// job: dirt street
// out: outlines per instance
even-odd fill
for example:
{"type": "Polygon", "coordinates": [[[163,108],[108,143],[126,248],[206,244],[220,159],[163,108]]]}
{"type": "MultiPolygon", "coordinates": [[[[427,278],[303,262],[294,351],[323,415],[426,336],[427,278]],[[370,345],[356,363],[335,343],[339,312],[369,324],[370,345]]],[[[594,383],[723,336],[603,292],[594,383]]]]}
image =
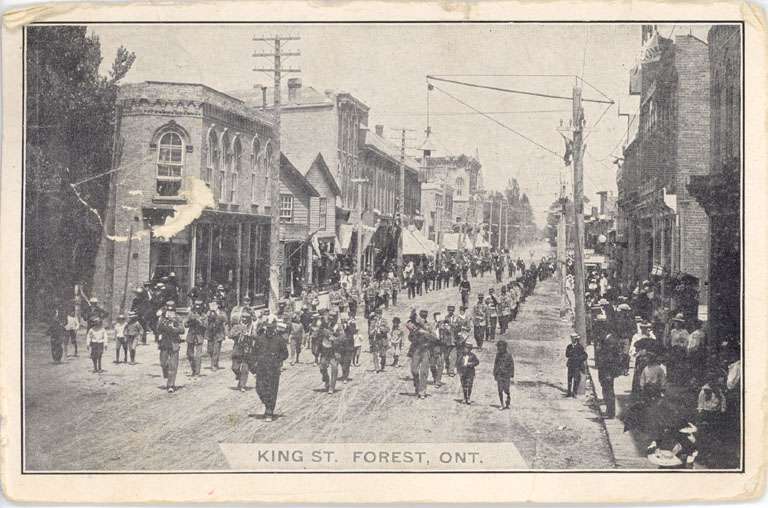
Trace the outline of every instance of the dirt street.
{"type": "MultiPolygon", "coordinates": [[[[193,381],[182,345],[176,394],[166,393],[155,344],[138,347],[138,365],[114,364],[113,342],[103,358],[105,373],[93,374],[80,331],[80,357],[70,357],[63,365],[52,365],[48,340],[37,326],[28,331],[25,342],[25,467],[32,471],[69,470],[226,470],[230,467],[218,443],[283,443],[364,442],[421,443],[481,442],[512,443],[531,469],[612,468],[613,459],[599,415],[584,399],[564,398],[566,376],[564,352],[569,328],[558,316],[557,282],[549,280],[539,284],[506,334],[516,365],[516,382],[512,389],[512,411],[499,411],[495,382],[491,374],[495,352],[493,343],[478,355],[480,359],[473,395],[474,406],[462,405],[459,378],[444,377],[445,385],[438,389],[430,385],[426,401],[413,396],[407,359],[401,356],[401,365],[376,374],[364,343],[361,366],[352,368],[352,380],[333,395],[324,394],[319,369],[311,364],[312,354],[303,351],[300,365],[287,366],[281,377],[276,421],[268,423],[261,419],[263,408],[250,380],[247,393],[237,391],[229,359],[231,341],[226,341],[219,371],[212,372],[206,355],[202,378],[193,381]]],[[[410,307],[444,311],[448,304],[460,304],[457,288],[449,288],[409,301],[402,292],[399,306],[384,312],[389,320],[394,314],[406,319],[410,307]]],[[[491,286],[492,276],[472,279],[473,296],[491,286]]]]}

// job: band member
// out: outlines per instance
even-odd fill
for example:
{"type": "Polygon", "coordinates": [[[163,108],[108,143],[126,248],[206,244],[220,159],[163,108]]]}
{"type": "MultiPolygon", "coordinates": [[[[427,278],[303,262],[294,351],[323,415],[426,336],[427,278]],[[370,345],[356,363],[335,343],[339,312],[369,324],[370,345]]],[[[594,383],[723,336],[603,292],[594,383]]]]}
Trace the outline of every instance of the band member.
{"type": "Polygon", "coordinates": [[[234,341],[232,352],[232,370],[238,383],[238,387],[241,392],[246,392],[251,356],[253,349],[253,336],[251,335],[252,323],[252,317],[250,313],[240,313],[240,323],[234,325],[229,331],[229,338],[234,341]]]}
{"type": "Polygon", "coordinates": [[[158,342],[158,348],[160,351],[160,362],[164,377],[167,381],[167,389],[168,393],[174,393],[175,389],[175,383],[178,365],[180,345],[184,331],[183,323],[181,319],[176,313],[176,309],[175,302],[171,300],[165,303],[163,312],[158,320],[157,329],[159,337],[158,342]]]}
{"type": "Polygon", "coordinates": [[[426,399],[426,392],[427,382],[429,374],[430,354],[433,342],[437,340],[433,329],[430,329],[427,323],[428,311],[420,310],[418,317],[413,313],[408,322],[409,333],[408,337],[411,342],[411,346],[408,354],[411,358],[411,370],[415,392],[419,399],[426,399]]]}
{"type": "Polygon", "coordinates": [[[300,354],[304,340],[304,331],[299,314],[295,314],[290,325],[289,346],[290,344],[290,365],[292,366],[298,363],[300,354]]]}
{"type": "Polygon", "coordinates": [[[227,324],[229,320],[226,312],[222,307],[221,300],[215,300],[209,304],[210,310],[207,316],[207,352],[211,359],[211,370],[215,371],[219,369],[219,360],[222,342],[225,340],[227,333],[227,324]]]}
{"type": "Polygon", "coordinates": [[[485,303],[483,294],[478,294],[478,300],[473,310],[474,337],[479,352],[483,352],[483,343],[486,331],[489,326],[489,316],[488,309],[485,303]]]}
{"type": "Polygon", "coordinates": [[[399,358],[402,351],[402,348],[405,335],[404,330],[400,327],[401,321],[399,317],[394,317],[392,321],[392,328],[389,339],[393,354],[393,362],[392,366],[398,366],[399,358]]]}
{"type": "Polygon", "coordinates": [[[338,376],[339,364],[341,357],[341,347],[344,340],[344,331],[338,321],[338,313],[332,311],[329,315],[329,323],[325,326],[321,326],[320,365],[321,374],[325,389],[328,394],[332,394],[336,391],[335,387],[338,376]]]}
{"type": "Polygon", "coordinates": [[[349,380],[350,367],[352,363],[355,353],[355,336],[357,333],[357,328],[355,322],[344,322],[343,320],[342,325],[344,332],[344,340],[340,343],[341,357],[341,380],[345,385],[349,380]]]}
{"type": "Polygon", "coordinates": [[[290,356],[284,342],[278,335],[278,326],[286,326],[277,321],[276,316],[267,316],[264,325],[256,335],[254,346],[252,371],[256,378],[255,386],[257,393],[265,407],[264,419],[268,422],[273,421],[279,386],[282,362],[290,356]]]}
{"type": "Polygon", "coordinates": [[[193,305],[183,325],[188,329],[186,337],[186,354],[192,371],[190,376],[200,376],[202,353],[202,349],[207,329],[207,325],[209,321],[204,314],[203,305],[203,300],[199,299],[193,302],[193,305]]]}
{"type": "Polygon", "coordinates": [[[130,365],[136,365],[136,350],[140,340],[145,336],[145,332],[141,324],[139,314],[133,311],[129,313],[128,322],[124,330],[126,343],[130,354],[130,365]]]}
{"type": "Polygon", "coordinates": [[[497,354],[494,363],[493,375],[497,383],[498,393],[500,404],[499,410],[510,409],[510,384],[514,379],[514,360],[512,356],[509,352],[505,341],[502,340],[497,343],[497,354]],[[506,394],[506,401],[503,399],[506,394]]]}
{"type": "Polygon", "coordinates": [[[461,350],[460,356],[458,364],[458,369],[462,388],[463,396],[465,404],[469,405],[472,404],[471,397],[475,374],[475,367],[479,364],[479,360],[476,355],[472,352],[472,345],[469,343],[465,343],[461,350]]]}
{"type": "Polygon", "coordinates": [[[449,331],[444,320],[441,317],[440,311],[433,313],[433,326],[438,339],[432,343],[432,349],[430,355],[430,369],[433,379],[435,388],[440,388],[442,385],[442,376],[445,365],[445,350],[444,343],[449,340],[448,337],[449,331]]]}
{"type": "Polygon", "coordinates": [[[377,373],[384,371],[386,363],[387,350],[389,346],[389,342],[388,338],[389,332],[389,328],[385,320],[382,315],[382,307],[378,307],[375,312],[374,316],[369,323],[369,337],[371,352],[373,356],[374,368],[377,373]]]}

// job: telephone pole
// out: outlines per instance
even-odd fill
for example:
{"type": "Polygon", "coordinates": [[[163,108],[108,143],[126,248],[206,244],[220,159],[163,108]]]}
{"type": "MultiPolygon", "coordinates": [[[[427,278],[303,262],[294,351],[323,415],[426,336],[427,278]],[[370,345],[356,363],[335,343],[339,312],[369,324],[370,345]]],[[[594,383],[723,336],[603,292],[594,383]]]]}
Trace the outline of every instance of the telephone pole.
{"type": "Polygon", "coordinates": [[[356,283],[358,298],[362,298],[362,236],[362,212],[363,208],[362,203],[363,198],[362,185],[368,182],[368,180],[363,178],[354,178],[350,181],[357,185],[357,193],[358,197],[357,210],[358,215],[357,230],[356,255],[357,264],[356,283]]]}
{"type": "Polygon", "coordinates": [[[565,196],[565,184],[561,184],[559,204],[560,207],[557,234],[557,262],[560,279],[560,290],[561,302],[560,317],[564,316],[567,310],[567,302],[565,293],[566,265],[566,255],[567,251],[566,244],[566,206],[567,200],[565,196]]]}
{"type": "Polygon", "coordinates": [[[403,128],[394,129],[401,132],[400,142],[400,157],[397,208],[397,213],[400,218],[400,227],[401,229],[398,241],[397,250],[397,275],[401,283],[403,282],[402,276],[403,270],[403,234],[402,230],[405,226],[405,165],[406,133],[415,131],[412,129],[403,128]]]}
{"type": "Polygon", "coordinates": [[[271,211],[270,232],[270,253],[269,294],[268,303],[270,311],[275,314],[278,310],[278,303],[281,296],[281,280],[282,262],[280,250],[280,206],[279,188],[281,152],[281,79],[283,73],[289,73],[300,72],[299,69],[282,69],[283,59],[293,56],[299,56],[300,52],[286,52],[282,50],[283,41],[300,40],[299,36],[282,36],[276,35],[272,37],[254,37],[252,41],[274,42],[274,51],[269,53],[254,52],[253,57],[266,57],[274,59],[273,68],[254,68],[254,71],[270,73],[274,75],[273,136],[272,158],[270,166],[270,187],[269,191],[271,211]]]}
{"type": "Polygon", "coordinates": [[[584,223],[583,216],[583,127],[583,110],[581,104],[582,89],[576,85],[573,89],[573,184],[574,194],[573,198],[574,216],[574,228],[575,248],[574,263],[575,331],[579,334],[581,346],[586,346],[586,323],[585,284],[583,260],[584,223]]]}

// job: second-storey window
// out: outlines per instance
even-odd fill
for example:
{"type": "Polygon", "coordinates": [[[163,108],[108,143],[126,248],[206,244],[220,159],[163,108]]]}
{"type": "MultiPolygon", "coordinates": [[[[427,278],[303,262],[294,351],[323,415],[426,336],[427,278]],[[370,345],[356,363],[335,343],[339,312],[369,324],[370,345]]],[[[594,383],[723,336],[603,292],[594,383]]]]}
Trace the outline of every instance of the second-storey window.
{"type": "Polygon", "coordinates": [[[158,196],[176,196],[180,194],[181,188],[181,181],[183,166],[183,157],[184,147],[180,136],[174,132],[167,132],[161,136],[158,148],[157,169],[157,176],[156,191],[158,196]]]}
{"type": "Polygon", "coordinates": [[[293,219],[293,196],[289,194],[280,194],[280,219],[282,222],[291,223],[293,219]]]}
{"type": "Polygon", "coordinates": [[[319,227],[322,231],[327,228],[327,198],[323,197],[319,199],[319,227]]]}

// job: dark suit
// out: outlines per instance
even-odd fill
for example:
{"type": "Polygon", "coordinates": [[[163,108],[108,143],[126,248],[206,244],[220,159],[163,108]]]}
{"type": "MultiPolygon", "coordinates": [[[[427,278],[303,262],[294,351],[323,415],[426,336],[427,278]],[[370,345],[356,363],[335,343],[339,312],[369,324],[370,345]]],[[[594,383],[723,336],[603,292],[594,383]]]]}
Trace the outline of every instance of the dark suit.
{"type": "Polygon", "coordinates": [[[566,363],[568,372],[567,377],[567,395],[571,395],[575,397],[581,378],[581,365],[587,358],[587,354],[581,344],[577,343],[578,344],[569,344],[566,349],[565,355],[567,359],[567,363],[566,363]]]}

